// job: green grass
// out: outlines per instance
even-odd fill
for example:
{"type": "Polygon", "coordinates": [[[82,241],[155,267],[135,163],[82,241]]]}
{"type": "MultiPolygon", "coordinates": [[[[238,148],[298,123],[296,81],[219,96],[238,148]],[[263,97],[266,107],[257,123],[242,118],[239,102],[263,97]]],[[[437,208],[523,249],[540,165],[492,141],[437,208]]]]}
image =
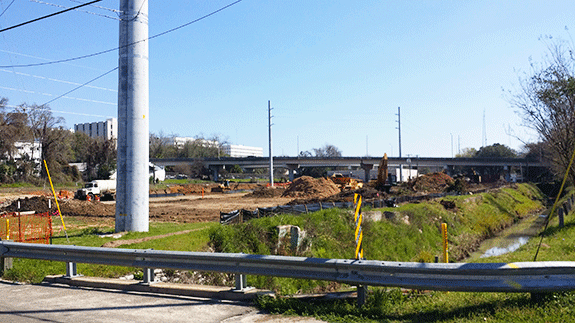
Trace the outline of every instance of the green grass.
{"type": "MultiPolygon", "coordinates": [[[[121,248],[138,249],[147,249],[185,251],[206,251],[208,243],[208,233],[210,228],[220,225],[216,223],[159,223],[151,222],[149,232],[130,232],[118,239],[111,237],[102,238],[98,235],[114,233],[114,228],[105,226],[89,227],[80,229],[68,230],[69,244],[63,232],[53,239],[53,244],[68,244],[82,246],[98,247],[109,241],[118,240],[130,240],[189,230],[196,230],[189,233],[151,240],[145,242],[122,245],[121,248]]],[[[46,275],[54,275],[65,274],[65,264],[61,262],[17,258],[13,260],[14,264],[13,269],[6,271],[3,277],[10,280],[23,282],[40,283],[46,275]]],[[[137,272],[139,268],[116,266],[110,266],[90,264],[77,264],[78,273],[88,276],[105,277],[118,277],[137,272]]],[[[80,226],[82,222],[72,217],[66,217],[65,223],[80,226]]]]}
{"type": "MultiPolygon", "coordinates": [[[[543,207],[536,189],[531,186],[521,184],[517,190],[505,189],[486,194],[449,197],[444,199],[455,202],[458,211],[445,209],[439,200],[403,205],[397,208],[385,208],[380,210],[394,213],[393,219],[374,222],[366,220],[363,225],[363,236],[364,258],[369,259],[400,261],[432,262],[434,257],[442,255],[441,223],[447,223],[451,260],[462,259],[473,246],[483,239],[508,226],[543,207]]],[[[354,258],[355,244],[353,215],[350,210],[331,209],[302,215],[283,215],[256,219],[240,224],[218,227],[210,229],[210,240],[215,251],[220,252],[259,254],[278,254],[325,258],[354,258]],[[305,244],[312,246],[307,250],[295,253],[283,248],[276,252],[278,239],[277,225],[297,225],[307,232],[305,244]]],[[[337,286],[323,282],[314,282],[285,278],[248,276],[248,284],[256,287],[272,289],[282,294],[306,293],[326,290],[337,286]]]]}
{"type": "Polygon", "coordinates": [[[411,292],[403,293],[398,289],[372,288],[367,303],[361,308],[357,307],[355,299],[349,299],[328,301],[322,300],[302,300],[291,298],[281,298],[261,297],[255,302],[260,308],[275,314],[312,316],[330,322],[510,322],[572,322],[575,314],[575,293],[571,292],[546,295],[541,300],[531,300],[531,295],[524,293],[491,293],[435,292],[427,293],[411,292]]]}
{"type": "MultiPolygon", "coordinates": [[[[278,314],[311,316],[330,322],[573,322],[575,315],[575,291],[544,294],[538,299],[532,299],[529,293],[478,293],[456,292],[428,292],[424,293],[416,291],[402,293],[399,289],[370,288],[368,302],[361,309],[357,307],[355,299],[349,299],[329,301],[321,300],[302,300],[286,297],[273,299],[269,297],[260,297],[256,303],[261,309],[278,314]]],[[[556,260],[575,261],[575,212],[571,212],[565,219],[565,227],[560,229],[556,218],[551,221],[548,229],[543,232],[543,245],[539,253],[537,261],[552,261],[556,260]]],[[[540,239],[538,237],[532,239],[517,251],[496,257],[480,258],[477,262],[509,263],[513,262],[532,261],[540,239]]]]}

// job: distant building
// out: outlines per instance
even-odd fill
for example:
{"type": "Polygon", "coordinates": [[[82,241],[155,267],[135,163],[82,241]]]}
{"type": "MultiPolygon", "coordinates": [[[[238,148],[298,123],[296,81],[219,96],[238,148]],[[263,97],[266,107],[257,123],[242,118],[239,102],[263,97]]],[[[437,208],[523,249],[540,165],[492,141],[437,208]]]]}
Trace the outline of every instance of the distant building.
{"type": "MultiPolygon", "coordinates": [[[[259,147],[254,147],[239,145],[232,145],[228,144],[222,146],[222,153],[231,157],[263,157],[263,148],[259,147]]],[[[210,140],[202,139],[198,139],[191,137],[171,137],[172,144],[182,149],[187,142],[198,142],[204,147],[217,147],[219,144],[219,142],[210,140]]]]}
{"type": "Polygon", "coordinates": [[[223,153],[232,157],[263,157],[263,148],[259,147],[252,147],[240,145],[225,145],[221,148],[223,149],[223,153]]]}
{"type": "Polygon", "coordinates": [[[89,123],[77,124],[74,125],[74,132],[82,132],[88,135],[93,138],[102,137],[107,140],[116,139],[118,138],[118,127],[116,118],[110,118],[105,121],[89,123]]]}
{"type": "Polygon", "coordinates": [[[166,172],[164,168],[164,167],[159,166],[152,164],[154,163],[149,163],[149,176],[154,178],[154,182],[161,181],[165,181],[166,177],[166,172]]]}
{"type": "Polygon", "coordinates": [[[204,139],[198,139],[191,137],[172,137],[171,140],[172,140],[172,144],[179,148],[183,148],[186,143],[189,142],[198,142],[204,147],[208,147],[212,146],[214,147],[218,145],[219,144],[217,141],[213,141],[204,139]]]}
{"type": "Polygon", "coordinates": [[[14,143],[15,148],[16,150],[13,156],[15,160],[22,159],[26,155],[33,160],[38,163],[40,162],[42,151],[41,144],[39,140],[33,142],[29,142],[19,141],[14,143]]]}

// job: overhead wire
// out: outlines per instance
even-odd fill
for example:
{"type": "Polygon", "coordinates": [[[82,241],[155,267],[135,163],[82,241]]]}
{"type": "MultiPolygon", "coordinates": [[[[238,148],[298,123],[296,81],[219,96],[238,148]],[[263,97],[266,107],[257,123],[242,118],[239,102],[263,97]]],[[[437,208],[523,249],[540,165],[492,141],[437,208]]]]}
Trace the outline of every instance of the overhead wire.
{"type": "MultiPolygon", "coordinates": [[[[73,11],[76,11],[94,15],[103,17],[115,20],[121,20],[117,17],[113,17],[97,13],[89,11],[76,9],[73,11]]],[[[68,7],[61,5],[50,3],[38,0],[31,0],[29,1],[35,2],[41,4],[47,5],[55,7],[68,9],[70,7],[68,7]]]]}
{"type": "MultiPolygon", "coordinates": [[[[121,11],[117,9],[114,9],[105,7],[92,4],[89,6],[100,9],[105,10],[119,14],[121,11]]],[[[79,3],[83,3],[83,2],[75,0],[69,0],[72,2],[79,3]]]]}
{"type": "Polygon", "coordinates": [[[0,13],[0,17],[2,17],[4,14],[10,7],[15,1],[16,0],[12,0],[10,4],[1,12],[3,13],[0,13]]]}
{"type": "MultiPolygon", "coordinates": [[[[38,59],[38,60],[51,61],[50,59],[45,58],[37,56],[30,55],[1,49],[0,48],[0,52],[8,53],[9,54],[18,55],[31,58],[38,59]]],[[[75,64],[69,63],[62,63],[71,66],[77,67],[94,70],[102,72],[103,70],[99,68],[97,68],[75,64]]],[[[11,68],[14,66],[7,66],[9,67],[4,67],[7,68],[11,68]]]]}
{"type": "MultiPolygon", "coordinates": [[[[10,87],[0,86],[0,89],[23,92],[25,93],[32,94],[42,95],[52,97],[57,96],[55,95],[50,93],[42,92],[38,92],[30,90],[13,88],[10,87]]],[[[111,102],[101,101],[89,99],[80,98],[68,96],[63,96],[62,98],[70,99],[80,101],[96,103],[110,105],[117,105],[117,103],[111,102]]]]}
{"type": "MultiPolygon", "coordinates": [[[[113,116],[98,115],[75,112],[64,111],[56,110],[52,110],[52,109],[49,111],[53,112],[65,114],[70,114],[74,115],[87,116],[94,117],[109,118],[113,116]]],[[[44,108],[41,106],[36,106],[38,107],[31,106],[27,106],[24,108],[29,109],[39,109],[44,108]]],[[[5,105],[4,104],[5,107],[14,108],[23,108],[23,106],[5,105]]]]}
{"type": "Polygon", "coordinates": [[[223,7],[203,16],[192,21],[171,29],[141,40],[133,42],[129,44],[98,52],[86,55],[71,58],[48,62],[40,63],[27,64],[15,65],[0,65],[0,68],[32,67],[49,65],[73,61],[92,57],[100,55],[114,51],[137,44],[141,42],[147,41],[156,38],[183,28],[207,18],[228,8],[244,0],[237,0],[223,7]]]}
{"type": "MultiPolygon", "coordinates": [[[[81,83],[74,82],[56,79],[47,77],[30,74],[2,69],[0,69],[0,72],[3,72],[10,73],[22,76],[26,76],[35,78],[40,79],[56,82],[73,85],[81,85],[81,83]]],[[[90,85],[86,85],[86,87],[101,90],[109,91],[113,92],[117,92],[117,90],[116,89],[112,89],[101,87],[90,85]]]]}
{"type": "Polygon", "coordinates": [[[75,88],[55,98],[43,104],[46,105],[64,96],[77,90],[90,83],[95,81],[108,74],[118,69],[120,67],[116,67],[106,72],[87,82],[78,86],[75,88]]]}
{"type": "Polygon", "coordinates": [[[74,7],[57,12],[44,16],[27,21],[10,27],[5,28],[0,30],[0,33],[19,27],[48,18],[57,15],[76,9],[90,4],[102,1],[103,0],[94,0],[94,1],[74,7]]]}

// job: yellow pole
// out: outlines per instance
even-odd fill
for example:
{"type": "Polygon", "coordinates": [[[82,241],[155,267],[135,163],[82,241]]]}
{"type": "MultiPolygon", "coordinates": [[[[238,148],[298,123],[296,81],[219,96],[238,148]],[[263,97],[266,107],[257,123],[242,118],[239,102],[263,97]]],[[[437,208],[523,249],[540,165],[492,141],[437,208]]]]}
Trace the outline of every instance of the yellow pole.
{"type": "Polygon", "coordinates": [[[65,234],[66,238],[69,244],[69,241],[66,229],[64,222],[63,217],[60,210],[58,201],[53,185],[47,165],[46,161],[44,159],[44,162],[46,170],[49,180],[51,187],[52,192],[55,199],[55,204],[56,202],[58,212],[60,216],[63,227],[65,234]]]}
{"type": "Polygon", "coordinates": [[[10,240],[10,229],[9,220],[10,219],[6,218],[6,240],[10,240]]]}
{"type": "Polygon", "coordinates": [[[443,254],[444,262],[447,263],[448,263],[448,249],[447,230],[447,225],[446,223],[442,223],[441,228],[442,228],[443,244],[443,254]]]}

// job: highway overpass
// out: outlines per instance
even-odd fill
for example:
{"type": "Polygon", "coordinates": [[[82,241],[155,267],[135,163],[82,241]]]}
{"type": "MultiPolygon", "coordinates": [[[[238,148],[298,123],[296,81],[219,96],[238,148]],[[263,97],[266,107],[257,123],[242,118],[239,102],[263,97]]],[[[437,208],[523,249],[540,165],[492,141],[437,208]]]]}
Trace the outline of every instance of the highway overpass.
{"type": "MultiPolygon", "coordinates": [[[[435,169],[445,169],[449,174],[456,166],[467,167],[502,167],[510,171],[512,167],[519,169],[521,173],[532,167],[546,167],[548,166],[536,160],[521,158],[446,158],[424,157],[388,157],[388,168],[413,167],[435,169]]],[[[344,167],[361,168],[368,174],[371,169],[378,165],[383,157],[279,157],[273,157],[274,168],[288,168],[290,180],[293,179],[295,169],[306,167],[344,167]]],[[[212,170],[214,178],[218,178],[218,173],[223,167],[228,166],[238,165],[244,169],[269,168],[269,157],[248,157],[242,158],[222,157],[220,158],[170,158],[160,159],[151,157],[149,161],[159,166],[191,165],[200,161],[206,167],[212,170]]]]}

